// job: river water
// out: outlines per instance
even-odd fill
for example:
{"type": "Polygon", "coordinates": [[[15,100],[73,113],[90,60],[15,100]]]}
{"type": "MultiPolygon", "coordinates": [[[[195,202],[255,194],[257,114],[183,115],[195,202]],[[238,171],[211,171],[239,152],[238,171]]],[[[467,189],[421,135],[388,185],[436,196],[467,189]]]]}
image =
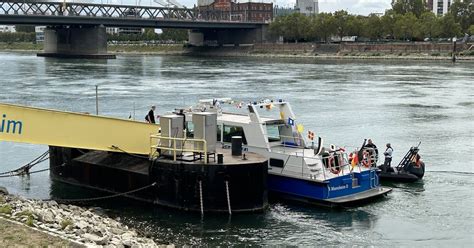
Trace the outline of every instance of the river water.
{"type": "MultiPolygon", "coordinates": [[[[472,246],[474,225],[474,138],[474,63],[425,62],[415,61],[342,61],[299,59],[286,59],[214,58],[167,56],[120,56],[114,61],[40,59],[31,53],[0,53],[0,102],[12,103],[79,112],[95,112],[95,85],[99,85],[100,111],[103,115],[127,118],[129,114],[142,121],[150,105],[156,104],[160,114],[179,106],[190,106],[201,98],[228,97],[245,101],[282,98],[291,102],[300,122],[330,143],[351,147],[360,146],[364,138],[372,138],[381,150],[389,141],[394,147],[394,163],[398,163],[408,149],[421,141],[421,154],[427,166],[427,172],[422,182],[411,184],[391,184],[394,190],[386,199],[352,209],[330,210],[284,202],[271,202],[270,208],[262,214],[228,216],[201,216],[141,204],[123,199],[93,204],[105,209],[111,216],[120,216],[124,222],[155,238],[157,242],[181,245],[237,246],[262,245],[315,246],[319,245],[368,246],[472,246]]],[[[48,199],[58,195],[65,197],[92,196],[93,192],[50,181],[48,171],[21,178],[0,178],[0,186],[5,186],[12,193],[34,198],[48,199]]],[[[46,150],[46,146],[12,143],[0,141],[0,172],[16,168],[28,162],[46,150]]],[[[47,168],[48,163],[38,165],[35,169],[47,168]]]]}

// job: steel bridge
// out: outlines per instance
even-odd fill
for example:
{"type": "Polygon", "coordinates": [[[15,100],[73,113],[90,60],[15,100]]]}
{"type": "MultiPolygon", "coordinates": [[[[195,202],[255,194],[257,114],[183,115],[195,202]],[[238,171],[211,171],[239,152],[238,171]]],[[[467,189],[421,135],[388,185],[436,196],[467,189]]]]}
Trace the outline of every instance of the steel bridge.
{"type": "Polygon", "coordinates": [[[118,5],[83,3],[61,2],[47,2],[13,1],[0,1],[0,24],[18,24],[41,25],[102,25],[110,27],[144,27],[167,28],[184,28],[191,29],[195,28],[216,29],[254,29],[266,24],[265,23],[223,20],[225,15],[229,16],[229,12],[219,11],[208,11],[203,16],[198,8],[177,8],[127,5],[118,5]],[[201,18],[206,15],[206,19],[201,18]]]}

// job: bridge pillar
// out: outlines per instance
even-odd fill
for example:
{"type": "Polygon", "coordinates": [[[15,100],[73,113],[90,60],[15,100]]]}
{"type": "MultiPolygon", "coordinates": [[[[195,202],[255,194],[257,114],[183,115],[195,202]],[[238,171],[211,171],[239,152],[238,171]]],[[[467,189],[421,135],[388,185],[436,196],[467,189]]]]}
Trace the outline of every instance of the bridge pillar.
{"type": "Polygon", "coordinates": [[[193,46],[203,46],[204,44],[204,33],[196,30],[189,30],[188,33],[188,43],[193,46]]]}
{"type": "Polygon", "coordinates": [[[190,30],[188,43],[193,46],[208,46],[230,44],[238,45],[241,44],[250,44],[263,43],[268,41],[267,34],[267,25],[263,25],[259,27],[254,29],[202,29],[190,30]]]}
{"type": "Polygon", "coordinates": [[[49,27],[45,29],[44,34],[45,37],[44,42],[44,52],[36,55],[40,56],[47,57],[72,58],[93,58],[108,59],[115,58],[115,55],[107,54],[107,36],[105,27],[101,25],[102,26],[69,26],[49,27]]]}

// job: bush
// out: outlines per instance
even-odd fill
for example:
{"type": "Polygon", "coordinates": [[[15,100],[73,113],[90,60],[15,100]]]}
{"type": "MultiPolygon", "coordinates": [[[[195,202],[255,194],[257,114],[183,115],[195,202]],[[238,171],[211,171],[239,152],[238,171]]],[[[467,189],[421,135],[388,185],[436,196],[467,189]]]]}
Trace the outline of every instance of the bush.
{"type": "Polygon", "coordinates": [[[32,227],[34,224],[34,220],[33,216],[28,216],[28,217],[25,223],[26,225],[32,227]]]}
{"type": "Polygon", "coordinates": [[[440,56],[440,53],[432,53],[431,56],[440,56]]]}
{"type": "Polygon", "coordinates": [[[63,230],[68,226],[73,225],[73,223],[71,219],[63,219],[60,224],[61,225],[61,229],[63,229],[63,230]]]}
{"type": "Polygon", "coordinates": [[[5,204],[7,205],[0,206],[0,213],[3,214],[11,214],[12,212],[12,208],[9,204],[5,204]]]}

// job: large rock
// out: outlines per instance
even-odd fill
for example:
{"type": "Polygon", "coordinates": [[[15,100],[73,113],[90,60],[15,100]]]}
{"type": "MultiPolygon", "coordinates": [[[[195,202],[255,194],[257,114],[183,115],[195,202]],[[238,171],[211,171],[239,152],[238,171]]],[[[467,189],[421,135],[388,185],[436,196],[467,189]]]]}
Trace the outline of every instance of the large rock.
{"type": "Polygon", "coordinates": [[[106,235],[102,237],[100,237],[94,234],[87,233],[82,236],[86,239],[98,245],[107,245],[110,238],[110,237],[106,235]]]}
{"type": "Polygon", "coordinates": [[[8,190],[4,187],[1,187],[0,185],[0,195],[9,195],[9,194],[8,190]]]}

